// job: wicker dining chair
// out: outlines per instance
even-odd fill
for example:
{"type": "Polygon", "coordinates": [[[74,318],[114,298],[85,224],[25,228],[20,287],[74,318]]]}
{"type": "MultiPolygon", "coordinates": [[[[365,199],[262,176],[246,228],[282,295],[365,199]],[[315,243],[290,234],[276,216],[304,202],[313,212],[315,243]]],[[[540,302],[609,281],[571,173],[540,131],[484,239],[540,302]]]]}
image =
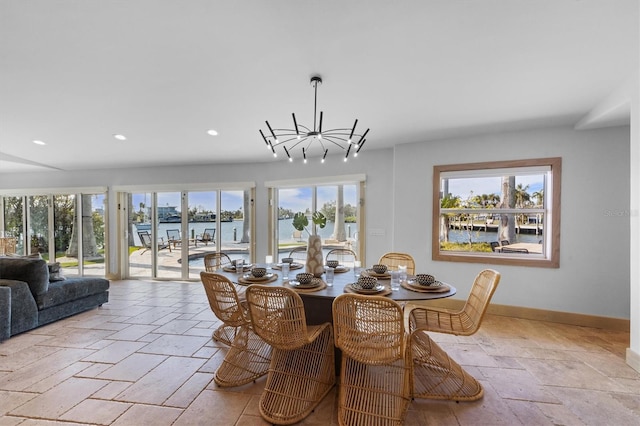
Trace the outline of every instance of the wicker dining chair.
{"type": "Polygon", "coordinates": [[[242,303],[239,299],[232,282],[222,275],[202,271],[200,275],[211,308],[217,318],[234,331],[234,337],[220,367],[215,371],[214,380],[220,387],[239,386],[254,381],[268,372],[272,351],[270,346],[253,331],[249,317],[246,302],[242,303]]]}
{"type": "Polygon", "coordinates": [[[255,284],[247,288],[246,295],[254,332],[273,347],[271,362],[264,390],[260,398],[259,407],[262,418],[273,424],[292,424],[300,421],[307,417],[329,392],[335,383],[333,331],[330,322],[319,325],[307,325],[302,299],[295,291],[284,287],[272,287],[255,284]]]}
{"type": "Polygon", "coordinates": [[[487,308],[500,281],[501,273],[491,269],[485,269],[476,276],[469,297],[461,310],[457,311],[443,308],[430,307],[409,303],[405,306],[405,310],[408,314],[410,331],[420,329],[450,334],[467,336],[475,333],[480,326],[487,308]]]}
{"type": "Polygon", "coordinates": [[[302,263],[306,262],[307,256],[307,247],[305,246],[300,246],[293,248],[289,253],[288,257],[293,258],[291,259],[302,261],[302,263]]]}
{"type": "Polygon", "coordinates": [[[387,266],[389,270],[397,270],[399,265],[407,265],[407,274],[415,274],[415,262],[412,256],[408,254],[404,253],[396,252],[389,252],[381,256],[378,262],[379,264],[383,264],[387,266]]]}
{"type": "Polygon", "coordinates": [[[326,254],[325,260],[338,260],[342,266],[343,265],[354,266],[356,260],[358,260],[357,255],[353,250],[344,248],[336,248],[328,251],[327,256],[326,254]]]}
{"type": "Polygon", "coordinates": [[[232,261],[226,253],[222,252],[213,252],[205,255],[204,258],[204,264],[206,272],[214,272],[219,269],[225,266],[230,265],[232,261]]]}
{"type": "Polygon", "coordinates": [[[342,350],[342,359],[340,376],[338,412],[339,425],[402,425],[411,399],[411,367],[407,337],[405,332],[402,307],[396,302],[386,297],[351,294],[342,294],[333,301],[333,319],[336,346],[342,350]]]}
{"type": "Polygon", "coordinates": [[[410,348],[412,371],[412,398],[437,399],[460,401],[473,401],[483,397],[483,389],[480,383],[467,372],[430,338],[425,330],[415,330],[411,335],[410,348]]]}

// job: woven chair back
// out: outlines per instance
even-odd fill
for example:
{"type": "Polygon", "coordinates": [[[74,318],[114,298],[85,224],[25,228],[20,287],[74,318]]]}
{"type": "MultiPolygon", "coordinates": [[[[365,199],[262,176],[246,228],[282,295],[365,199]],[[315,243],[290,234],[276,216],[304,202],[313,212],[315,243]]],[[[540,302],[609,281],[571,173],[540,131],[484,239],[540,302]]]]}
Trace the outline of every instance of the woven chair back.
{"type": "Polygon", "coordinates": [[[284,287],[271,287],[255,284],[248,287],[246,293],[247,301],[251,319],[254,330],[260,337],[274,348],[286,350],[298,349],[309,342],[307,332],[306,318],[302,299],[295,291],[284,287]]]}
{"type": "Polygon", "coordinates": [[[299,260],[306,261],[307,253],[307,247],[305,246],[298,246],[300,247],[296,247],[290,251],[288,257],[292,258],[295,260],[299,260]]]}
{"type": "Polygon", "coordinates": [[[403,357],[405,352],[405,339],[403,315],[402,307],[396,302],[385,297],[353,294],[344,294],[337,297],[333,303],[333,314],[335,345],[342,349],[343,353],[360,363],[372,365],[388,364],[403,357]]]}
{"type": "Polygon", "coordinates": [[[396,252],[391,252],[383,254],[377,263],[386,265],[388,269],[393,271],[397,270],[399,265],[407,265],[407,274],[415,274],[415,262],[412,256],[408,254],[404,253],[396,252]]]}
{"type": "Polygon", "coordinates": [[[478,274],[475,279],[469,296],[461,312],[461,319],[463,323],[468,323],[465,328],[467,334],[475,333],[480,326],[485,313],[491,300],[493,295],[496,290],[501,278],[501,274],[495,270],[489,269],[485,269],[478,274]]]}
{"type": "Polygon", "coordinates": [[[225,253],[221,252],[216,252],[212,253],[205,254],[204,260],[204,264],[206,272],[214,272],[219,269],[223,267],[231,264],[231,260],[229,256],[225,253]]]}
{"type": "Polygon", "coordinates": [[[227,325],[237,327],[246,324],[249,322],[247,313],[243,309],[233,284],[229,279],[224,276],[218,274],[206,272],[201,272],[200,275],[209,303],[211,309],[217,318],[227,325]]]}
{"type": "Polygon", "coordinates": [[[326,260],[338,260],[341,265],[354,266],[354,262],[358,260],[357,255],[353,250],[344,248],[337,248],[329,251],[326,256],[326,260]]]}

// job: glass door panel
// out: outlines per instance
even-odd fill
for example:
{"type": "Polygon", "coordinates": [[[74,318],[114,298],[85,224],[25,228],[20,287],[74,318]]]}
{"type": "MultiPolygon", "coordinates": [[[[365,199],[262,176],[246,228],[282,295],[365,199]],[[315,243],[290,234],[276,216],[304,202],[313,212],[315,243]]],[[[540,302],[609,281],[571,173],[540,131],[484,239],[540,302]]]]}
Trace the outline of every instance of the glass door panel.
{"type": "Polygon", "coordinates": [[[157,256],[156,261],[158,278],[182,278],[181,268],[181,246],[178,242],[181,238],[182,215],[181,210],[181,192],[158,192],[157,197],[156,213],[157,221],[156,234],[152,236],[152,240],[156,241],[157,251],[157,256]]]}
{"type": "Polygon", "coordinates": [[[151,245],[151,193],[130,193],[128,198],[129,202],[128,210],[129,214],[128,221],[128,231],[129,277],[137,277],[152,278],[152,265],[151,258],[152,254],[151,245]]]}
{"type": "Polygon", "coordinates": [[[83,216],[82,220],[83,242],[83,276],[105,276],[105,213],[106,199],[105,194],[82,194],[82,208],[83,216]]]}
{"type": "Polygon", "coordinates": [[[221,251],[227,253],[231,259],[244,259],[245,263],[251,263],[250,249],[251,245],[250,237],[251,233],[250,202],[250,190],[243,191],[221,191],[221,195],[220,218],[219,222],[221,251]]]}
{"type": "Polygon", "coordinates": [[[48,243],[49,239],[48,211],[49,197],[42,195],[40,196],[29,196],[28,199],[28,234],[29,242],[27,254],[32,254],[39,253],[48,260],[49,256],[49,247],[48,243]]]}
{"type": "MultiPolygon", "coordinates": [[[[282,188],[278,189],[278,216],[277,231],[278,261],[283,257],[287,257],[290,251],[296,247],[306,246],[309,235],[306,231],[297,231],[293,226],[293,217],[296,213],[301,212],[310,216],[312,209],[312,188],[308,187],[302,188],[282,188]]],[[[310,227],[308,232],[312,232],[310,227]]]]}
{"type": "Polygon", "coordinates": [[[4,197],[4,227],[5,237],[11,237],[16,238],[15,254],[25,255],[24,236],[24,197],[12,197],[4,197]]]}
{"type": "Polygon", "coordinates": [[[189,221],[188,225],[189,269],[189,278],[198,278],[200,272],[204,270],[203,256],[208,252],[217,250],[217,235],[216,231],[217,227],[216,221],[217,215],[217,191],[192,191],[187,194],[189,221]]]}
{"type": "Polygon", "coordinates": [[[79,275],[78,260],[79,256],[78,249],[78,235],[76,227],[76,196],[72,194],[65,195],[53,195],[53,224],[55,248],[54,250],[55,258],[55,262],[59,262],[64,275],[79,275]]]}

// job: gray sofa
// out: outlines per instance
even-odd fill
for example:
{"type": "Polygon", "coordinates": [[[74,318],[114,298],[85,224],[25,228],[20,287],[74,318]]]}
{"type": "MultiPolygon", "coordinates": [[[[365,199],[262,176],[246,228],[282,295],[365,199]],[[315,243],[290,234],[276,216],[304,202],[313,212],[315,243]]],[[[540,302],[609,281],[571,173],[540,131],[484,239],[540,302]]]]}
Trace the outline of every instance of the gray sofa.
{"type": "Polygon", "coordinates": [[[5,340],[14,335],[80,312],[100,306],[108,301],[109,280],[95,277],[65,278],[59,277],[50,280],[49,267],[45,260],[36,258],[16,257],[0,257],[0,341],[5,340]]]}

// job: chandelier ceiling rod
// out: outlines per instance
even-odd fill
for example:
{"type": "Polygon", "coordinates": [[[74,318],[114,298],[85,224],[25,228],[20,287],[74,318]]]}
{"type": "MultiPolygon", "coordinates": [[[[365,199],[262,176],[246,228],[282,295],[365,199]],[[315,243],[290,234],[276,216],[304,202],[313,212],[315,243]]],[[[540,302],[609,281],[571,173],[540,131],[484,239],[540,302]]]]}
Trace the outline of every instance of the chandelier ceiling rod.
{"type": "Polygon", "coordinates": [[[274,157],[277,157],[276,147],[282,145],[284,151],[290,161],[293,161],[292,152],[300,144],[306,144],[301,147],[303,161],[306,163],[308,154],[314,142],[320,145],[322,156],[321,162],[323,163],[328,153],[328,146],[332,145],[347,151],[343,161],[347,161],[351,151],[352,145],[356,145],[354,156],[357,156],[366,141],[365,137],[370,129],[367,129],[362,135],[356,134],[357,118],[351,128],[339,128],[327,130],[324,133],[322,129],[323,121],[323,111],[320,111],[319,120],[317,113],[317,94],[318,84],[322,84],[322,80],[320,76],[313,76],[310,82],[314,89],[313,129],[298,124],[295,113],[292,113],[294,129],[284,129],[272,128],[268,121],[265,121],[270,134],[266,137],[262,130],[259,131],[268,149],[272,151],[274,157]],[[353,136],[361,138],[357,143],[352,142],[353,136]],[[294,141],[289,147],[285,144],[294,141]],[[305,132],[300,132],[301,127],[305,132]]]}

